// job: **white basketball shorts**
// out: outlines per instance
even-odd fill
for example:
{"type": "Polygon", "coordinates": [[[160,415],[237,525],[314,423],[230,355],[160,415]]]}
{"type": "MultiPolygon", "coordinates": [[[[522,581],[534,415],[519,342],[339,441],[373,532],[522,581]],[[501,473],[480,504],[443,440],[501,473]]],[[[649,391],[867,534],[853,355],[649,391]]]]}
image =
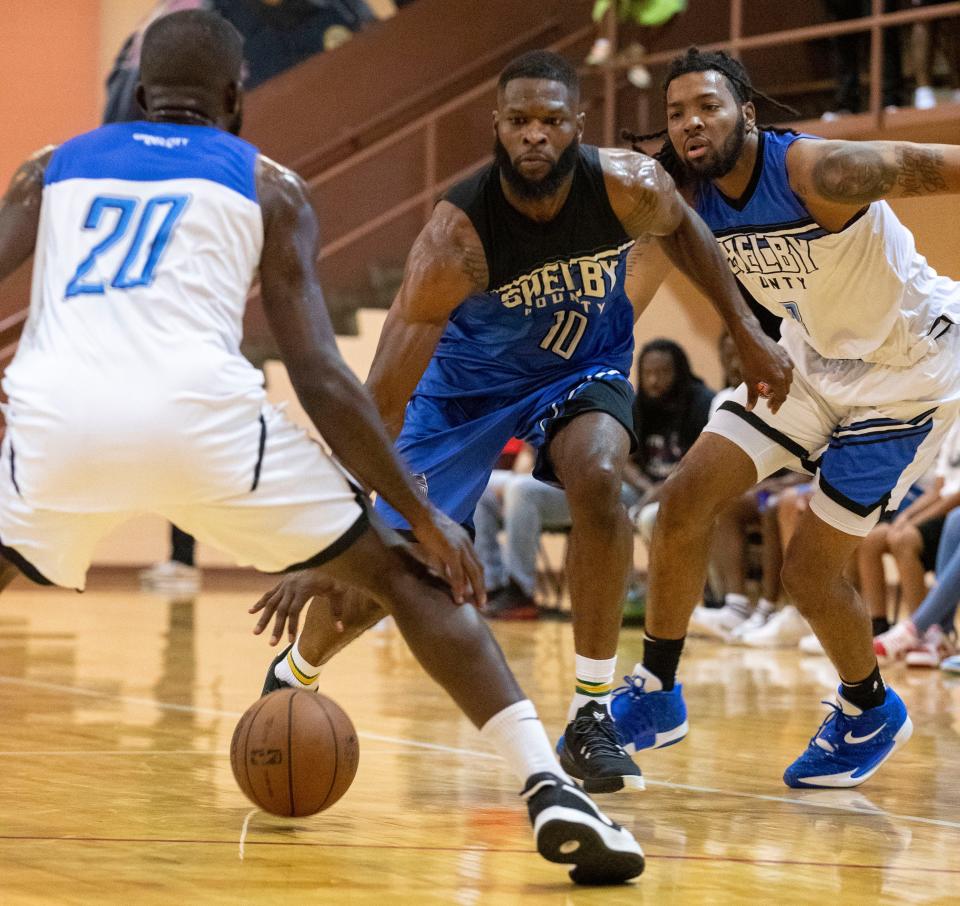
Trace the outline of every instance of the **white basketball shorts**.
{"type": "Polygon", "coordinates": [[[870,365],[857,360],[824,360],[805,344],[788,349],[796,367],[787,399],[775,415],[762,399],[751,413],[745,409],[747,394],[743,385],[718,409],[705,429],[731,440],[752,458],[760,480],[784,467],[816,475],[816,489],[809,505],[814,514],[838,530],[856,536],[865,536],[886,511],[896,511],[910,486],[929,470],[949,428],[960,412],[960,325],[940,325],[948,327],[938,337],[936,350],[907,369],[870,365]]]}
{"type": "MultiPolygon", "coordinates": [[[[253,422],[243,449],[239,449],[235,432],[225,434],[219,450],[216,434],[206,433],[196,467],[228,460],[246,465],[236,470],[238,478],[232,491],[216,499],[165,499],[153,505],[130,507],[119,490],[117,509],[104,508],[110,501],[99,500],[96,509],[80,509],[72,502],[67,510],[34,505],[21,494],[21,485],[43,486],[43,474],[32,474],[29,481],[18,482],[18,463],[29,462],[32,469],[43,469],[35,455],[19,458],[8,433],[0,453],[0,552],[33,581],[81,590],[97,544],[107,534],[132,517],[149,511],[163,516],[183,530],[231,555],[238,564],[273,573],[319,565],[342,553],[367,528],[368,518],[362,495],[321,447],[272,406],[263,406],[258,424],[253,422]]],[[[163,477],[164,459],[142,462],[144,481],[163,477]]],[[[81,483],[97,464],[77,459],[76,480],[81,483]]],[[[55,481],[63,482],[63,468],[59,467],[55,481]]],[[[204,486],[202,475],[196,485],[204,486]]]]}

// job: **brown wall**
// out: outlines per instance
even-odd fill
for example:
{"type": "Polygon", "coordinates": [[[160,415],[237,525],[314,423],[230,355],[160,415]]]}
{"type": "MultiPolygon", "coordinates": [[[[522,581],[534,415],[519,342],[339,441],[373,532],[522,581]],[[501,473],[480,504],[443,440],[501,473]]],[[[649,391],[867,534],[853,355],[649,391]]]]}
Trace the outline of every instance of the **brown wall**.
{"type": "Polygon", "coordinates": [[[99,39],[99,0],[32,0],[28,2],[9,2],[4,4],[0,26],[0,60],[3,66],[0,93],[0,121],[3,125],[3,140],[0,144],[0,183],[5,186],[18,164],[33,151],[47,144],[59,142],[96,124],[99,112],[98,65],[99,39]]]}

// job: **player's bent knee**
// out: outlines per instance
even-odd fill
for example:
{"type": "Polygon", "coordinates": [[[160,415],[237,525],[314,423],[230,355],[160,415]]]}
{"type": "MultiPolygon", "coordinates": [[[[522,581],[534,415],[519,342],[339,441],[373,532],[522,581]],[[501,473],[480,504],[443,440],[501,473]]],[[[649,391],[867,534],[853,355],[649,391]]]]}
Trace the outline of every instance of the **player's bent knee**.
{"type": "Polygon", "coordinates": [[[591,463],[588,467],[564,480],[564,484],[570,505],[573,511],[584,510],[610,512],[618,510],[620,506],[621,471],[611,459],[591,463]]]}

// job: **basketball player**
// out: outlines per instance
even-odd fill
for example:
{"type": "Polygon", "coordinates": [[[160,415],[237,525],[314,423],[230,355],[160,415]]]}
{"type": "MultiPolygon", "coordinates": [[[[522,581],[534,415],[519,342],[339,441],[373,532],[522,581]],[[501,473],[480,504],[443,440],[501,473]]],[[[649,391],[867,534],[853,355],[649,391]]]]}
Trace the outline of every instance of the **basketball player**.
{"type": "Polygon", "coordinates": [[[759,480],[786,466],[816,474],[816,489],[785,554],[783,585],[820,640],[841,676],[837,700],[805,752],[785,770],[784,781],[792,787],[853,787],[867,780],[913,731],[903,702],[881,679],[873,649],[869,614],[842,572],[854,549],[885,511],[895,511],[909,487],[928,467],[960,406],[960,285],[929,268],[885,198],[960,192],[960,147],[892,142],[826,141],[794,132],[757,127],[750,78],[740,63],[723,53],[700,53],[694,48],[672,62],[664,85],[669,136],[658,156],[716,235],[730,269],[760,303],[783,318],[781,342],[797,367],[788,397],[778,412],[763,403],[750,412],[746,387],[722,405],[666,485],[653,541],[644,656],[622,705],[622,730],[639,749],[682,739],[686,713],[675,675],[689,618],[703,585],[711,524],[719,511],[759,480]]]}
{"type": "MultiPolygon", "coordinates": [[[[458,523],[468,524],[500,451],[511,436],[521,437],[538,450],[534,476],[565,488],[572,517],[567,563],[576,650],[576,688],[560,748],[563,766],[591,792],[643,787],[639,769],[618,743],[608,709],[614,676],[622,603],[632,563],[632,529],[620,499],[621,477],[635,442],[630,383],[634,322],[649,301],[670,258],[711,297],[742,353],[754,399],[763,381],[775,408],[787,392],[791,370],[787,355],[766,336],[742,299],[707,228],[676,192],[673,182],[655,162],[641,154],[580,144],[584,124],[575,69],[557,54],[534,50],[514,60],[500,73],[495,118],[495,162],[448,191],[412,247],[399,293],[387,317],[368,383],[389,430],[399,435],[398,448],[433,503],[458,523]]],[[[266,683],[312,685],[324,660],[378,616],[358,606],[341,635],[331,630],[330,614],[314,607],[299,643],[278,658],[266,683]]],[[[285,603],[310,581],[297,578],[260,603],[285,603]]],[[[410,523],[385,499],[376,505],[390,526],[407,531],[410,523]]]]}
{"type": "Polygon", "coordinates": [[[482,575],[466,533],[423,499],[402,467],[369,396],[340,358],[315,273],[318,226],[302,181],[230,133],[238,131],[241,113],[241,37],[225,20],[212,12],[187,10],[158,20],[145,34],[138,91],[146,121],[105,126],[28,160],[18,171],[0,207],[0,278],[36,252],[30,318],[16,357],[3,380],[10,402],[0,464],[0,551],[4,584],[18,571],[37,582],[82,589],[94,544],[108,531],[138,512],[158,513],[239,561],[267,571],[312,567],[348,586],[357,586],[389,610],[423,666],[449,693],[523,782],[539,852],[552,861],[572,864],[575,882],[612,883],[640,874],[644,856],[632,835],[603,816],[560,767],[533,706],[521,693],[500,652],[474,607],[456,606],[448,587],[429,580],[415,559],[387,541],[358,499],[357,490],[323,450],[266,403],[260,373],[239,354],[245,298],[255,275],[260,272],[264,306],[299,399],[341,462],[409,520],[415,536],[445,572],[458,603],[470,587],[482,599],[482,575]]]}

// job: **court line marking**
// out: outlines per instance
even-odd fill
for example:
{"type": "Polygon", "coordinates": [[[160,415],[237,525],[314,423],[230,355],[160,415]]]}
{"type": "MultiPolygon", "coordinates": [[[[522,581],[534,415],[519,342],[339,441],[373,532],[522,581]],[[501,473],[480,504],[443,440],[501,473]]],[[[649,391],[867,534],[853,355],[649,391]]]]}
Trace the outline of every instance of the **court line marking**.
{"type": "MultiPolygon", "coordinates": [[[[880,808],[865,808],[849,804],[812,801],[804,798],[745,792],[645,778],[647,785],[683,791],[719,795],[844,812],[852,814],[881,817],[892,820],[960,830],[960,821],[955,821],[894,813],[880,808]]],[[[142,705],[164,710],[224,717],[241,717],[243,712],[165,702],[143,697],[125,696],[67,685],[0,675],[0,685],[19,685],[127,704],[142,705]]],[[[493,753],[427,742],[358,731],[359,738],[424,750],[429,750],[487,760],[502,761],[501,757],[493,753]]]]}
{"type": "MultiPolygon", "coordinates": [[[[678,861],[721,862],[760,865],[832,868],[907,873],[960,875],[960,869],[929,866],[903,866],[883,864],[830,862],[805,860],[752,859],[744,857],[698,854],[674,854],[645,852],[645,858],[678,861]]],[[[346,849],[364,849],[425,852],[534,855],[533,849],[465,846],[453,847],[376,843],[345,843],[298,840],[250,840],[245,844],[250,847],[294,847],[346,849]]],[[[17,841],[71,843],[114,843],[235,846],[234,840],[193,838],[108,837],[87,837],[64,835],[16,835],[0,834],[0,841],[17,841]]]]}

